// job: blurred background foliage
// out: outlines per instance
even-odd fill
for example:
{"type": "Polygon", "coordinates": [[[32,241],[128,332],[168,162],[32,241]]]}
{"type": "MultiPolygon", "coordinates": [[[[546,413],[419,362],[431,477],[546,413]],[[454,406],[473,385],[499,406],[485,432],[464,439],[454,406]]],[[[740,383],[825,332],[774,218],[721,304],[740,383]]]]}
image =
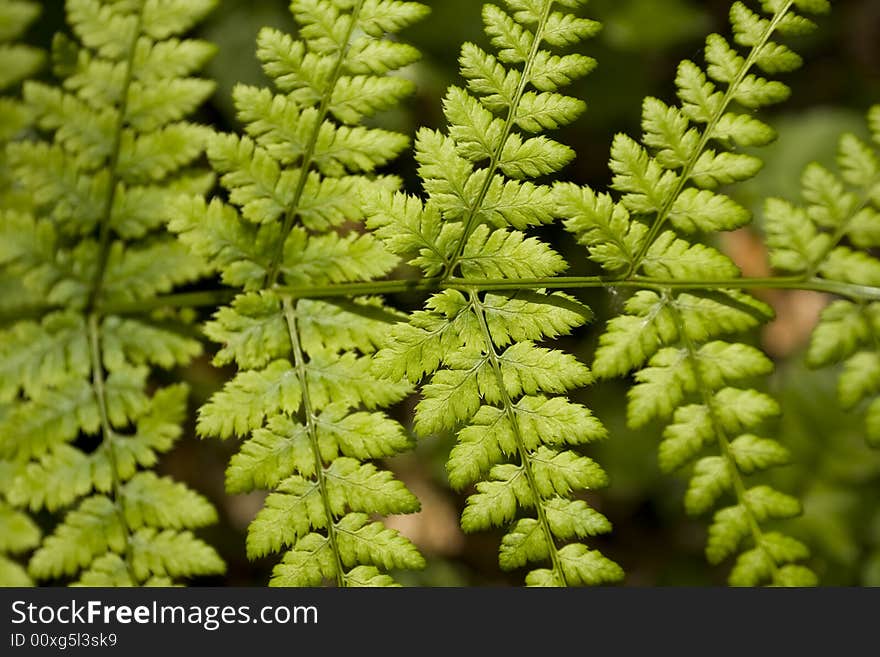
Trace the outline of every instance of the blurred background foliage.
{"type": "MultiPolygon", "coordinates": [[[[777,373],[763,385],[780,399],[785,413],[775,427],[780,439],[793,451],[796,463],[774,475],[783,489],[802,497],[805,512],[792,529],[813,547],[813,566],[824,585],[880,585],[880,454],[865,446],[859,416],[840,411],[835,404],[836,371],[809,372],[803,365],[803,350],[817,315],[828,299],[812,293],[777,293],[764,296],[776,307],[779,319],[753,338],[777,359],[777,373]]],[[[800,172],[809,161],[833,162],[837,139],[843,131],[864,132],[864,112],[880,100],[880,8],[879,0],[836,0],[833,14],[820,20],[820,31],[796,45],[807,65],[787,79],[794,97],[769,117],[781,136],[771,148],[761,150],[767,166],[757,178],[736,191],[740,201],[755,210],[756,227],[724,237],[723,245],[749,275],[766,274],[766,259],[759,237],[762,200],[769,195],[798,199],[800,172]]],[[[599,68],[572,91],[589,103],[588,113],[560,136],[578,152],[578,160],[564,172],[567,179],[603,190],[609,184],[608,151],[616,131],[638,136],[642,98],[649,94],[672,102],[676,65],[682,58],[700,58],[704,37],[712,31],[727,31],[728,0],[591,0],[583,13],[604,23],[605,29],[584,51],[599,60],[599,68]]],[[[603,552],[626,568],[628,586],[696,586],[724,584],[727,568],[708,567],[703,556],[707,519],[688,519],[683,512],[684,477],[662,476],[657,465],[658,427],[634,432],[623,422],[627,381],[600,383],[579,395],[609,427],[610,439],[590,452],[610,472],[611,486],[590,500],[614,522],[614,533],[600,541],[603,552]]],[[[454,439],[449,436],[421,440],[416,451],[390,463],[423,501],[421,514],[393,519],[393,524],[413,539],[430,559],[426,571],[399,575],[405,584],[428,586],[505,586],[521,581],[521,573],[502,573],[496,564],[499,535],[464,536],[457,525],[465,496],[451,493],[445,483],[444,461],[454,439]]],[[[481,29],[481,0],[421,0],[433,8],[431,17],[404,36],[423,51],[425,59],[405,72],[417,83],[418,92],[396,112],[382,116],[378,123],[413,135],[419,126],[444,127],[440,101],[449,85],[458,83],[457,58],[463,40],[487,45],[481,29]]],[[[254,496],[227,496],[223,486],[225,466],[236,445],[196,439],[190,426],[187,439],[161,466],[210,496],[220,509],[221,522],[205,534],[230,564],[227,578],[203,583],[218,585],[263,585],[274,562],[248,563],[244,552],[246,526],[262,503],[254,496]]],[[[266,84],[254,55],[256,34],[264,24],[295,32],[285,0],[222,0],[200,35],[220,46],[207,74],[218,82],[217,92],[199,119],[221,130],[237,130],[230,94],[235,83],[266,84]]],[[[594,324],[561,344],[589,364],[600,328],[624,300],[610,290],[581,294],[597,313],[594,324]]],[[[193,386],[192,408],[205,401],[232,373],[212,367],[209,352],[181,375],[193,386]]],[[[55,31],[64,28],[62,0],[46,0],[43,17],[28,36],[47,47],[55,31]]],[[[592,272],[580,248],[559,229],[551,229],[545,234],[569,259],[572,275],[592,272]]],[[[412,158],[403,157],[393,168],[411,192],[419,192],[412,158]]],[[[421,298],[403,296],[395,300],[403,309],[420,306],[421,298]]],[[[405,423],[411,415],[412,400],[395,410],[405,423]]]]}

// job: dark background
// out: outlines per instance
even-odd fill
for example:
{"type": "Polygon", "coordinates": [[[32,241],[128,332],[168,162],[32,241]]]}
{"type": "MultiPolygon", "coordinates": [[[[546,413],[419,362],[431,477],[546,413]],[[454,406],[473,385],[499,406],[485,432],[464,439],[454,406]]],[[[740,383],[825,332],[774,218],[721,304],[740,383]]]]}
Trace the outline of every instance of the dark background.
{"type": "MultiPolygon", "coordinates": [[[[841,412],[834,403],[836,371],[808,372],[802,364],[802,350],[825,298],[810,293],[777,293],[764,297],[776,306],[780,319],[754,338],[777,360],[777,372],[763,385],[781,401],[785,414],[772,430],[794,453],[796,463],[771,475],[783,489],[803,499],[805,514],[788,527],[813,548],[812,564],[824,585],[880,585],[880,455],[865,446],[860,416],[841,412]]],[[[799,174],[805,164],[816,159],[832,165],[837,137],[846,130],[864,134],[864,114],[880,97],[880,0],[837,0],[833,14],[819,19],[820,31],[793,44],[806,59],[806,67],[784,79],[793,89],[792,100],[764,115],[782,134],[777,144],[760,152],[767,165],[758,178],[736,190],[739,200],[755,210],[756,229],[725,236],[722,245],[750,275],[766,274],[765,254],[759,240],[761,199],[773,195],[797,200],[799,174]]],[[[609,184],[608,150],[616,131],[638,137],[642,98],[649,94],[673,102],[676,64],[685,57],[701,62],[702,40],[712,31],[727,33],[728,0],[593,0],[582,13],[606,24],[601,36],[582,45],[581,51],[598,59],[600,68],[570,91],[588,102],[589,112],[557,137],[577,150],[578,160],[562,173],[562,178],[603,189],[609,184]]],[[[607,424],[612,438],[588,451],[610,472],[611,488],[591,496],[591,502],[613,521],[614,533],[594,543],[626,569],[628,586],[723,584],[729,565],[708,567],[702,554],[708,518],[688,519],[683,512],[684,475],[666,476],[658,470],[656,455],[660,426],[634,432],[623,423],[627,382],[614,380],[575,394],[607,424]]],[[[418,544],[430,561],[426,571],[398,575],[405,584],[434,586],[509,585],[521,583],[523,573],[502,573],[496,563],[501,532],[464,536],[457,522],[465,497],[448,491],[443,464],[454,438],[447,436],[421,440],[416,451],[389,462],[424,504],[422,513],[389,521],[418,544]]],[[[485,46],[478,0],[427,0],[434,14],[403,37],[424,51],[424,59],[405,73],[417,82],[418,92],[399,109],[380,118],[378,123],[412,135],[419,126],[444,127],[440,101],[449,84],[458,84],[457,59],[461,42],[471,40],[485,46]]],[[[160,467],[208,495],[220,510],[221,522],[203,533],[229,563],[228,575],[203,584],[243,586],[265,584],[277,557],[250,564],[244,554],[246,526],[263,502],[259,495],[229,496],[223,490],[223,471],[238,442],[198,441],[189,426],[187,436],[160,467]]],[[[218,91],[199,119],[221,130],[237,130],[229,93],[235,83],[267,84],[254,55],[256,33],[263,24],[296,31],[283,0],[223,0],[199,35],[218,44],[219,52],[204,74],[218,81],[218,91]]],[[[589,363],[601,327],[623,300],[605,290],[579,294],[598,313],[594,324],[559,344],[589,363]]],[[[181,374],[193,387],[192,406],[196,408],[233,373],[212,367],[209,353],[181,374]]],[[[561,231],[550,229],[543,235],[568,257],[572,275],[591,272],[583,251],[561,231]]],[[[64,24],[62,2],[44,2],[44,16],[29,36],[45,45],[64,24]]],[[[419,191],[411,156],[404,156],[391,170],[403,176],[411,193],[419,191]]],[[[395,410],[408,427],[414,399],[395,410]]],[[[423,301],[415,296],[395,299],[400,307],[415,308],[423,301]]]]}

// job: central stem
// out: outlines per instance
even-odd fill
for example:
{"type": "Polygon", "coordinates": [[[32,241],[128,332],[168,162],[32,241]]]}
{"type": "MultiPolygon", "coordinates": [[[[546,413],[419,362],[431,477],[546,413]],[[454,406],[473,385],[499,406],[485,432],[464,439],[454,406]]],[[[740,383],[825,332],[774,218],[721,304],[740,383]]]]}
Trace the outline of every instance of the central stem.
{"type": "Polygon", "coordinates": [[[88,317],[88,326],[89,346],[92,375],[92,384],[98,408],[102,433],[102,444],[106,447],[111,472],[113,497],[118,518],[122,528],[125,542],[125,563],[126,569],[133,585],[137,586],[138,582],[133,569],[133,547],[131,539],[132,533],[125,514],[124,500],[115,447],[115,436],[107,411],[106,389],[101,355],[99,319],[97,315],[93,314],[88,317]]]}
{"type": "Polygon", "coordinates": [[[99,222],[98,253],[96,266],[86,306],[90,358],[92,374],[92,386],[99,412],[103,445],[106,449],[111,472],[113,499],[125,541],[125,566],[132,585],[136,587],[139,583],[133,567],[134,557],[131,528],[126,519],[122,482],[120,478],[115,443],[115,434],[109,419],[100,334],[101,315],[99,309],[112,242],[113,230],[112,226],[113,210],[118,186],[121,182],[118,170],[121,150],[122,137],[127,118],[130,91],[134,78],[134,63],[137,43],[142,29],[145,0],[138,5],[130,43],[124,61],[125,71],[108,166],[109,180],[102,215],[99,222]]]}
{"type": "MultiPolygon", "coordinates": [[[[705,280],[668,279],[637,277],[627,280],[613,280],[602,277],[563,277],[520,279],[476,279],[452,278],[445,284],[438,278],[394,280],[307,286],[276,286],[277,292],[301,299],[310,299],[397,294],[416,292],[434,293],[444,289],[492,291],[556,289],[624,289],[629,288],[662,290],[666,289],[715,291],[729,289],[748,290],[759,289],[800,290],[821,292],[864,302],[880,301],[880,287],[816,278],[805,280],[800,276],[786,277],[747,277],[731,279],[705,280]]],[[[220,289],[201,292],[163,295],[136,302],[121,302],[103,305],[105,314],[122,315],[137,315],[163,308],[208,307],[230,302],[237,295],[233,289],[220,289]]],[[[25,317],[39,317],[49,310],[60,306],[48,305],[21,306],[0,313],[0,326],[17,321],[25,317]]]]}
{"type": "Polygon", "coordinates": [[[307,365],[298,332],[296,312],[292,298],[287,296],[283,298],[284,315],[290,338],[291,347],[293,352],[295,366],[301,389],[303,409],[307,433],[311,444],[315,466],[315,474],[326,518],[326,525],[328,542],[335,559],[337,586],[342,587],[347,586],[347,580],[338,545],[337,532],[327,490],[327,484],[317,431],[317,424],[309,390],[307,374],[307,365]]]}
{"type": "Polygon", "coordinates": [[[476,291],[471,290],[469,294],[471,304],[478,319],[482,332],[488,356],[502,400],[503,409],[512,429],[517,447],[518,455],[533,498],[539,521],[548,549],[553,570],[563,587],[568,585],[562,567],[555,540],[542,503],[542,499],[537,485],[530,454],[526,446],[518,420],[515,407],[507,391],[503,377],[499,357],[485,315],[484,308],[476,291]]]}
{"type": "Polygon", "coordinates": [[[86,308],[90,314],[97,308],[104,285],[104,277],[110,254],[112,243],[112,214],[120,178],[118,172],[118,168],[121,149],[122,135],[127,118],[130,90],[134,77],[134,63],[137,42],[141,32],[145,5],[145,0],[139,3],[131,42],[125,60],[126,71],[124,78],[108,168],[109,174],[108,188],[100,221],[98,242],[99,242],[97,263],[86,308]]]}
{"type": "Polygon", "coordinates": [[[779,566],[763,544],[763,532],[747,500],[747,489],[741,473],[736,463],[729,438],[719,419],[712,392],[705,384],[702,373],[700,361],[696,347],[687,332],[684,320],[676,304],[672,301],[669,306],[692,369],[701,400],[708,412],[721,455],[727,466],[737,502],[745,511],[754,546],[764,552],[772,566],[774,576],[779,566]]]}
{"type": "Polygon", "coordinates": [[[734,100],[739,87],[756,62],[764,47],[778,27],[782,20],[792,7],[793,1],[787,0],[775,14],[759,40],[752,48],[737,76],[730,83],[716,112],[710,119],[692,156],[682,169],[679,180],[672,194],[666,200],[656,216],[646,239],[623,278],[628,279],[635,275],[655,240],[668,219],[673,206],[689,181],[699,159],[709,144],[720,121],[734,100]]]}
{"type": "Polygon", "coordinates": [[[278,240],[275,251],[266,275],[264,288],[268,288],[275,285],[279,276],[284,254],[284,247],[288,237],[293,228],[314,159],[320,134],[321,127],[329,116],[331,103],[336,86],[343,73],[346,58],[350,51],[352,38],[365,0],[358,0],[350,13],[350,21],[338,54],[338,58],[321,99],[314,128],[304,151],[299,176],[292,200],[286,211],[281,233],[278,240]]]}

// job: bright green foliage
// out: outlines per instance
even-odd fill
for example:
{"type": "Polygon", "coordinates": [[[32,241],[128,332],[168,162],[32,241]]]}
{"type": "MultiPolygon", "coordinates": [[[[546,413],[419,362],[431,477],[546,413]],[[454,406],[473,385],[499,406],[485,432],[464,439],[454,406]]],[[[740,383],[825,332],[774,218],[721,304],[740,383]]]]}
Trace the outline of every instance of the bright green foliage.
{"type": "MultiPolygon", "coordinates": [[[[797,206],[780,199],[769,199],[765,207],[765,222],[772,263],[779,269],[807,279],[816,278],[868,286],[880,286],[880,262],[872,252],[880,243],[880,127],[877,118],[880,114],[880,105],[869,112],[869,122],[874,144],[869,144],[849,133],[840,139],[837,173],[817,163],[809,165],[802,176],[804,207],[797,206]]],[[[866,408],[867,436],[872,445],[880,445],[880,303],[836,300],[826,308],[813,334],[807,355],[808,365],[821,368],[842,361],[843,369],[839,381],[839,399],[845,409],[866,408]]]]}
{"type": "MultiPolygon", "coordinates": [[[[774,39],[779,35],[808,31],[814,24],[794,12],[792,2],[761,2],[765,17],[738,1],[733,4],[730,14],[735,46],[719,34],[709,35],[705,48],[706,70],[687,59],[680,64],[676,80],[679,105],[670,105],[657,98],[647,98],[643,106],[641,143],[622,133],[615,138],[611,151],[612,187],[622,195],[619,202],[604,194],[566,184],[559,184],[555,193],[567,219],[566,225],[590,251],[590,258],[610,272],[627,276],[643,273],[653,277],[697,279],[730,277],[737,273],[729,259],[708,246],[690,243],[690,235],[737,229],[750,221],[750,213],[717,188],[753,177],[763,165],[757,157],[743,153],[739,149],[766,145],[775,139],[775,131],[755,116],[753,110],[788,99],[789,89],[781,82],[763,77],[791,71],[801,65],[801,57],[774,39]]],[[[827,9],[824,3],[794,3],[804,12],[827,9]]]]}
{"type": "MultiPolygon", "coordinates": [[[[6,93],[15,87],[22,81],[32,76],[43,65],[44,57],[42,52],[32,47],[15,42],[32,22],[38,17],[40,10],[39,3],[20,0],[7,0],[0,8],[0,92],[6,93]]],[[[21,134],[31,122],[31,116],[28,110],[19,99],[8,96],[0,96],[0,148],[21,134]]],[[[0,158],[0,207],[7,209],[27,209],[27,200],[13,184],[13,175],[7,163],[5,153],[0,158]]]]}
{"type": "Polygon", "coordinates": [[[361,125],[362,120],[386,109],[411,91],[411,82],[387,74],[418,59],[414,48],[391,39],[394,33],[424,17],[428,10],[418,3],[383,0],[293,0],[290,10],[301,27],[300,40],[268,28],[259,34],[257,54],[276,89],[237,86],[233,96],[247,135],[215,134],[209,139],[208,156],[228,193],[229,202],[183,199],[171,215],[171,226],[196,253],[206,258],[227,284],[245,289],[228,307],[221,308],[205,329],[209,337],[223,346],[214,360],[218,364],[236,363],[240,372],[200,410],[197,428],[200,436],[247,438],[227,468],[227,488],[231,493],[270,490],[264,506],[248,528],[247,551],[252,559],[285,550],[283,561],[274,568],[271,586],[317,586],[330,580],[341,586],[387,586],[395,584],[384,570],[423,567],[424,559],[408,540],[370,516],[417,512],[420,502],[389,473],[371,462],[408,450],[412,443],[401,426],[379,410],[406,397],[410,386],[376,376],[370,355],[387,340],[388,326],[380,315],[395,317],[377,298],[361,298],[341,303],[295,298],[285,287],[368,281],[388,274],[399,261],[374,237],[352,227],[365,219],[360,197],[398,188],[400,181],[374,174],[409,145],[406,136],[361,125]]]}
{"type": "MultiPolygon", "coordinates": [[[[40,14],[39,3],[20,0],[8,0],[0,6],[0,166],[0,214],[10,211],[25,212],[31,207],[31,200],[22,187],[14,183],[16,177],[9,164],[6,152],[6,144],[26,134],[33,118],[31,113],[18,97],[22,80],[29,78],[41,69],[45,59],[44,52],[19,42],[27,28],[40,14]]],[[[0,298],[0,309],[16,308],[30,304],[29,296],[18,278],[0,269],[0,285],[4,291],[0,298]]]]}
{"type": "Polygon", "coordinates": [[[181,192],[206,192],[214,176],[190,167],[202,152],[207,128],[183,121],[212,91],[213,83],[190,76],[214,51],[209,44],[178,38],[214,5],[210,2],[171,5],[153,0],[126,2],[69,0],[66,13],[76,41],[59,34],[52,49],[58,86],[29,81],[23,85],[24,101],[42,138],[10,144],[7,151],[20,195],[33,200],[29,208],[0,208],[0,264],[22,292],[22,303],[36,298],[44,302],[36,320],[18,320],[0,335],[0,404],[0,456],[4,461],[3,491],[13,505],[66,514],[32,557],[28,570],[35,579],[76,579],[87,585],[169,584],[191,576],[221,573],[225,567],[217,554],[189,531],[214,522],[217,516],[206,499],[182,485],[147,472],[181,435],[188,389],[182,384],[156,389],[150,379],[151,367],[168,368],[187,364],[202,348],[173,323],[174,314],[122,317],[112,308],[145,301],[202,275],[207,267],[162,229],[162,213],[181,192]]]}
{"type": "Polygon", "coordinates": [[[654,284],[627,300],[624,314],[612,319],[600,339],[593,370],[600,377],[622,376],[635,369],[634,384],[629,393],[628,424],[635,429],[657,420],[667,423],[660,449],[660,465],[666,472],[693,465],[685,506],[690,514],[705,514],[723,502],[710,527],[707,557],[713,564],[739,554],[729,580],[735,585],[805,585],[816,579],[807,569],[794,563],[807,557],[806,547],[760,527],[768,520],[791,517],[799,512],[797,501],[767,487],[747,487],[745,475],[787,462],[788,453],[777,441],[753,435],[766,419],[779,412],[775,400],[749,388],[750,381],[773,370],[771,361],[754,347],[718,339],[745,333],[772,317],[772,309],[741,292],[720,288],[712,292],[689,292],[665,287],[663,283],[692,281],[704,284],[739,277],[739,270],[727,256],[691,236],[739,228],[751,220],[750,212],[717,189],[755,176],[763,163],[740,149],[766,145],[776,137],[774,131],[753,114],[756,109],[785,100],[790,92],[783,83],[765,77],[799,68],[801,57],[774,39],[777,35],[807,31],[813,24],[794,12],[827,10],[825,3],[761,2],[762,16],[742,2],[734,2],[730,12],[734,45],[718,33],[708,37],[705,48],[706,70],[690,61],[681,62],[676,80],[679,105],[669,105],[654,97],[644,100],[641,143],[625,135],[616,136],[611,151],[612,186],[621,199],[569,184],[558,184],[554,193],[567,218],[566,225],[589,250],[590,258],[615,277],[643,276],[654,284]]]}
{"type": "Polygon", "coordinates": [[[767,395],[740,385],[772,371],[772,362],[755,347],[718,340],[726,335],[741,333],[756,326],[772,314],[770,308],[739,291],[720,291],[707,296],[689,293],[656,292],[644,290],[627,301],[626,313],[612,320],[597,349],[594,371],[600,376],[617,376],[636,368],[635,383],[629,394],[628,423],[636,429],[656,420],[666,423],[659,452],[660,467],[667,472],[693,465],[685,501],[686,512],[696,515],[707,513],[721,503],[725,506],[714,513],[706,553],[710,563],[718,563],[739,554],[729,580],[734,585],[811,585],[816,579],[808,569],[794,563],[809,556],[806,548],[788,537],[763,531],[761,525],[769,520],[790,518],[801,513],[798,501],[767,486],[748,487],[745,476],[790,462],[788,451],[776,440],[755,434],[767,420],[779,414],[778,404],[767,395]],[[784,548],[777,548],[777,536],[784,548]]]}
{"type": "Polygon", "coordinates": [[[763,164],[754,153],[776,137],[758,111],[790,94],[776,77],[800,67],[802,58],[779,40],[816,27],[804,14],[829,11],[828,0],[740,0],[731,6],[732,37],[708,36],[703,67],[687,60],[677,69],[677,100],[645,99],[640,140],[619,134],[611,146],[612,193],[545,181],[558,175],[576,155],[550,134],[581,117],[587,105],[562,90],[596,63],[569,50],[601,27],[578,12],[583,0],[502,0],[482,8],[488,47],[465,43],[459,61],[465,83],[449,89],[442,103],[448,129],[419,131],[415,152],[423,196],[400,194],[400,180],[382,171],[410,145],[406,136],[373,127],[373,117],[397,104],[414,86],[400,71],[420,55],[395,35],[428,13],[422,4],[392,0],[294,0],[289,6],[300,29],[295,37],[267,28],[258,35],[257,54],[273,87],[236,86],[233,97],[244,134],[219,134],[187,120],[214,89],[197,73],[215,52],[211,44],[184,37],[215,5],[215,0],[65,0],[72,36],[56,35],[52,59],[56,85],[33,81],[42,55],[15,42],[37,15],[35,2],[5,0],[0,12],[0,207],[0,307],[6,319],[0,330],[0,585],[40,581],[88,586],[169,585],[225,569],[219,555],[193,533],[217,519],[205,497],[151,470],[182,434],[188,390],[184,384],[159,385],[153,370],[184,366],[202,350],[180,305],[199,304],[214,293],[158,298],[211,272],[237,293],[203,328],[219,347],[214,363],[239,369],[199,412],[197,430],[204,437],[243,439],[225,474],[230,494],[265,493],[265,503],[248,528],[247,553],[253,560],[283,552],[270,583],[279,586],[394,586],[393,571],[425,565],[415,545],[385,524],[383,516],[416,512],[420,503],[382,462],[413,447],[411,435],[387,411],[424,380],[414,419],[416,434],[457,434],[446,468],[450,485],[469,494],[460,524],[468,532],[502,529],[498,563],[536,586],[602,585],[622,579],[621,567],[587,544],[612,526],[583,496],[608,484],[608,477],[585,449],[607,434],[601,422],[571,394],[596,379],[632,375],[627,421],[636,432],[662,423],[658,462],[664,473],[687,469],[686,512],[712,516],[706,554],[712,564],[730,561],[731,585],[812,586],[808,547],[779,531],[802,510],[798,500],[772,487],[765,471],[790,463],[790,451],[772,436],[780,404],[756,387],[774,364],[744,336],[772,318],[772,308],[739,290],[755,287],[806,287],[844,294],[826,309],[806,355],[813,367],[842,363],[839,390],[843,407],[866,412],[869,441],[880,445],[880,259],[880,105],[867,116],[873,144],[848,135],[842,138],[837,172],[814,163],[803,173],[804,205],[768,200],[764,225],[779,280],[740,281],[737,265],[714,246],[714,234],[748,225],[752,217],[724,188],[757,175],[763,164]],[[559,290],[567,262],[533,230],[562,219],[606,274],[565,283],[632,291],[599,340],[592,370],[551,344],[589,321],[590,309],[559,290]],[[432,290],[424,309],[404,316],[375,294],[408,288],[432,290]],[[423,282],[381,281],[403,260],[422,272],[423,282]],[[56,524],[44,539],[29,512],[56,524]],[[219,178],[224,197],[205,200],[219,178]],[[14,562],[36,548],[26,569],[14,562]],[[198,168],[205,152],[214,171],[198,168]]]}
{"type": "MultiPolygon", "coordinates": [[[[44,61],[43,53],[36,49],[14,42],[39,15],[40,9],[37,3],[21,1],[9,1],[0,6],[0,92],[6,92],[36,72],[44,61]]],[[[0,458],[0,545],[0,586],[29,586],[31,581],[24,569],[8,555],[29,551],[39,543],[40,531],[34,522],[24,513],[7,505],[8,485],[17,466],[0,458]]],[[[4,146],[23,132],[30,122],[29,113],[20,100],[7,96],[0,96],[0,210],[27,209],[27,197],[12,185],[14,177],[8,165],[4,146]]],[[[0,284],[4,291],[0,304],[0,308],[15,304],[17,280],[0,272],[0,284]]]]}
{"type": "MultiPolygon", "coordinates": [[[[537,342],[567,334],[591,317],[588,309],[564,294],[544,292],[497,294],[446,289],[430,297],[426,308],[393,328],[391,343],[377,355],[376,363],[392,381],[404,376],[414,383],[429,375],[416,411],[415,428],[422,435],[458,430],[458,441],[447,463],[450,484],[459,489],[476,485],[460,520],[466,532],[506,527],[499,557],[502,569],[530,568],[525,580],[529,585],[555,586],[610,583],[623,577],[619,566],[578,541],[611,530],[607,520],[573,495],[605,486],[607,477],[597,464],[577,451],[578,446],[603,438],[606,430],[587,408],[566,400],[565,393],[592,382],[590,371],[569,354],[537,346],[537,342]]],[[[369,224],[391,249],[432,277],[441,276],[440,288],[458,275],[471,280],[553,277],[566,269],[566,262],[547,244],[522,232],[530,227],[553,222],[559,215],[550,187],[529,180],[558,172],[575,157],[572,150],[542,133],[572,123],[585,109],[584,102],[559,93],[572,80],[588,73],[596,63],[584,55],[555,53],[596,33],[600,25],[568,11],[580,2],[506,0],[506,8],[488,4],[482,9],[485,26],[496,55],[470,43],[463,46],[459,63],[468,88],[450,87],[443,104],[449,133],[421,130],[415,148],[427,200],[389,191],[367,198],[369,224]]]]}
{"type": "Polygon", "coordinates": [[[13,557],[18,554],[29,551],[39,544],[41,533],[39,528],[29,516],[6,502],[9,484],[13,478],[17,465],[8,460],[1,460],[0,465],[0,493],[3,497],[0,503],[0,586],[32,586],[32,581],[26,571],[13,557]]]}

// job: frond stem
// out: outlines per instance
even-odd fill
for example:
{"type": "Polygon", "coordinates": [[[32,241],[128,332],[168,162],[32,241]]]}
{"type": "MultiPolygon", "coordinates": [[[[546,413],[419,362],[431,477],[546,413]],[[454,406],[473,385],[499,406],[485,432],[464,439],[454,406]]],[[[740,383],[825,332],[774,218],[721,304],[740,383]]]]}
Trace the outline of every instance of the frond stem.
{"type": "Polygon", "coordinates": [[[503,377],[498,353],[495,347],[482,304],[479,298],[477,290],[471,289],[469,293],[471,305],[479,321],[488,356],[501,396],[505,414],[511,426],[517,446],[517,452],[533,498],[539,521],[547,544],[553,569],[563,586],[567,586],[566,580],[554,537],[542,503],[542,498],[537,485],[530,454],[525,443],[513,403],[507,391],[503,377]]]}
{"type": "Polygon", "coordinates": [[[272,287],[277,281],[284,255],[284,247],[288,237],[293,228],[303,195],[304,194],[315,155],[321,128],[330,113],[330,104],[337,84],[343,73],[345,61],[351,47],[351,40],[365,1],[358,0],[350,13],[351,19],[344,40],[344,44],[340,49],[337,61],[320,102],[314,129],[310,135],[303,156],[296,188],[285,215],[281,233],[272,259],[266,275],[264,288],[272,287]]]}
{"type": "Polygon", "coordinates": [[[92,312],[98,305],[104,282],[104,276],[111,250],[113,231],[111,225],[113,208],[119,183],[118,167],[121,149],[122,135],[127,117],[130,88],[134,77],[134,63],[137,47],[137,42],[141,34],[146,1],[142,0],[139,4],[133,37],[126,56],[126,70],[121,91],[121,97],[108,167],[109,175],[108,187],[99,227],[99,252],[95,271],[87,304],[87,312],[92,312]]]}
{"type": "Polygon", "coordinates": [[[119,521],[123,531],[125,542],[125,563],[126,569],[133,585],[139,584],[133,568],[134,559],[132,541],[132,532],[126,518],[120,477],[115,447],[115,435],[108,415],[103,365],[101,355],[99,318],[97,314],[91,313],[88,318],[89,347],[92,373],[92,385],[99,412],[103,443],[106,447],[111,471],[113,498],[119,521]]]}
{"type": "Polygon", "coordinates": [[[697,162],[712,139],[716,128],[732,102],[739,87],[754,65],[763,48],[770,39],[782,20],[792,7],[794,0],[787,0],[783,6],[776,12],[759,41],[752,48],[736,78],[730,83],[716,112],[708,123],[693,154],[681,171],[679,180],[673,192],[665,201],[652,224],[647,237],[623,278],[629,279],[634,275],[667,221],[674,204],[690,180],[697,162]]]}
{"type": "Polygon", "coordinates": [[[327,484],[317,431],[316,419],[309,391],[305,358],[298,332],[296,312],[293,299],[286,295],[283,299],[283,311],[289,334],[294,357],[294,362],[301,389],[303,409],[305,417],[306,429],[310,439],[314,459],[317,484],[321,497],[326,518],[328,544],[334,555],[336,568],[336,582],[339,587],[347,586],[346,576],[338,545],[337,532],[327,490],[327,484]]]}
{"type": "Polygon", "coordinates": [[[482,207],[497,171],[500,166],[502,153],[515,124],[515,118],[521,102],[531,78],[531,74],[535,59],[543,42],[543,36],[551,11],[553,4],[552,0],[545,0],[542,14],[536,28],[532,45],[529,55],[524,65],[521,79],[516,92],[511,101],[497,148],[492,155],[483,184],[473,204],[469,207],[467,216],[464,222],[464,230],[456,248],[455,254],[447,266],[442,278],[445,282],[451,278],[460,261],[469,238],[474,228],[477,213],[482,207]]]}
{"type": "MultiPolygon", "coordinates": [[[[737,502],[745,511],[750,531],[755,547],[763,551],[773,566],[774,575],[779,565],[763,544],[763,532],[752,510],[747,501],[747,490],[742,474],[737,466],[731,447],[731,442],[719,419],[711,390],[706,386],[702,374],[696,347],[687,333],[684,320],[676,304],[673,300],[669,305],[672,314],[682,343],[686,350],[688,359],[691,365],[702,402],[707,409],[722,458],[725,460],[732,484],[737,502]]],[[[665,296],[670,297],[671,290],[667,290],[665,296]]]]}
{"type": "Polygon", "coordinates": [[[104,305],[104,309],[107,314],[122,315],[142,314],[165,308],[177,309],[188,308],[211,307],[219,306],[228,303],[233,300],[239,291],[230,288],[162,295],[134,302],[123,302],[104,305]]]}
{"type": "Polygon", "coordinates": [[[635,277],[624,281],[595,276],[589,277],[558,277],[519,279],[479,279],[451,278],[445,281],[439,277],[419,280],[397,280],[308,287],[278,287],[279,292],[301,298],[321,298],[415,292],[434,292],[446,289],[492,291],[506,291],[548,289],[636,288],[662,290],[667,288],[688,290],[751,289],[783,289],[816,291],[858,300],[880,301],[880,287],[860,285],[817,278],[804,280],[800,277],[747,277],[728,279],[706,280],[668,279],[645,277],[635,277]]]}
{"type": "MultiPolygon", "coordinates": [[[[520,279],[477,279],[451,278],[444,284],[440,278],[394,280],[336,284],[321,286],[276,286],[277,292],[297,298],[328,298],[411,293],[415,292],[430,293],[446,289],[492,291],[505,291],[551,289],[653,289],[708,290],[731,289],[752,290],[756,289],[801,290],[832,294],[858,301],[880,301],[880,287],[816,278],[805,280],[799,276],[785,277],[748,277],[712,280],[667,279],[640,277],[624,280],[601,277],[563,277],[520,279]]],[[[162,295],[134,303],[125,302],[105,304],[104,313],[118,315],[137,315],[163,308],[188,308],[213,307],[231,301],[239,292],[228,288],[209,291],[162,295]]],[[[37,319],[49,312],[64,309],[60,306],[47,304],[15,307],[0,312],[0,327],[26,318],[37,319]]]]}

